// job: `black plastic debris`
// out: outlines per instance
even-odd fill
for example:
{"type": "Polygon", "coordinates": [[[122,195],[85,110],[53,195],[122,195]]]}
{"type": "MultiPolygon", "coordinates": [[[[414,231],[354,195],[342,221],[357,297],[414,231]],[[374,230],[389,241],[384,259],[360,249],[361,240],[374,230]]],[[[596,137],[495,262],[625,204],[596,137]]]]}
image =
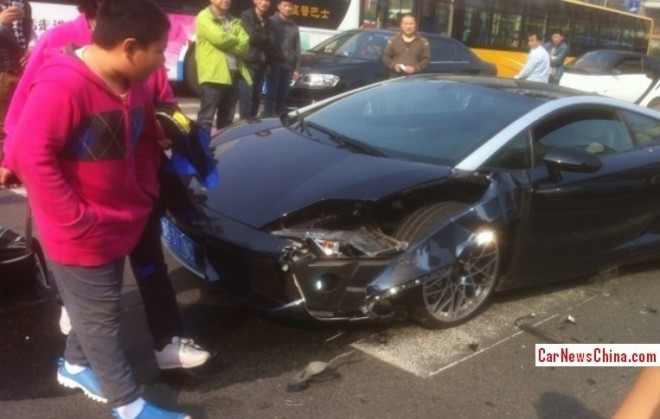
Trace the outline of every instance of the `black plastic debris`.
{"type": "Polygon", "coordinates": [[[560,318],[556,327],[559,329],[563,329],[569,324],[575,324],[575,318],[571,315],[570,314],[566,314],[560,318]]]}
{"type": "Polygon", "coordinates": [[[36,291],[40,285],[47,286],[49,281],[47,276],[46,263],[41,248],[36,240],[32,238],[29,233],[24,236],[20,235],[9,229],[0,226],[0,302],[36,291]]]}
{"type": "Polygon", "coordinates": [[[561,339],[550,333],[544,330],[539,327],[535,326],[524,321],[525,319],[534,318],[534,315],[528,315],[517,318],[514,322],[514,325],[518,328],[542,340],[547,343],[561,343],[561,339]]]}
{"type": "Polygon", "coordinates": [[[308,388],[311,381],[322,381],[339,378],[340,374],[337,370],[343,364],[350,362],[349,357],[356,352],[353,350],[339,355],[327,362],[319,361],[313,361],[309,363],[301,373],[287,384],[286,391],[290,393],[293,392],[298,392],[308,388]]]}

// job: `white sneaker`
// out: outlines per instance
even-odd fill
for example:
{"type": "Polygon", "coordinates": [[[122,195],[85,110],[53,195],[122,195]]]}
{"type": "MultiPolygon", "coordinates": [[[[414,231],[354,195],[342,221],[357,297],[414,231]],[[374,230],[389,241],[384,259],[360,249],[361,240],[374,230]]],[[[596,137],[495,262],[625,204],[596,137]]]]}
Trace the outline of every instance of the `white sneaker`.
{"type": "Polygon", "coordinates": [[[160,369],[189,368],[193,368],[204,364],[210,357],[210,353],[194,343],[192,339],[173,337],[172,342],[168,344],[160,351],[155,351],[155,356],[160,369]]]}
{"type": "Polygon", "coordinates": [[[62,304],[61,309],[61,314],[59,320],[59,325],[61,333],[65,335],[68,335],[72,328],[69,315],[65,307],[62,304]]]}

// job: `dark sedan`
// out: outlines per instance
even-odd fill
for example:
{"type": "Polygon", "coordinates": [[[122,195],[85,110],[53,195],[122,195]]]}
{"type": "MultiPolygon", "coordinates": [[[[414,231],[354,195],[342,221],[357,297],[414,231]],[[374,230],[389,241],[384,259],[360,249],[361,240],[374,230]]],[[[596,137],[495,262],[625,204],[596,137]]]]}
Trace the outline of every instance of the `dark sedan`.
{"type": "Polygon", "coordinates": [[[559,86],[487,77],[423,75],[393,79],[361,88],[278,118],[243,122],[219,134],[212,143],[220,177],[216,189],[204,188],[193,179],[187,186],[195,211],[163,220],[166,243],[185,265],[204,278],[217,281],[232,293],[262,309],[281,314],[300,309],[321,320],[389,318],[403,312],[429,327],[448,327],[463,322],[482,310],[493,292],[592,273],[660,255],[660,113],[619,100],[576,92],[559,86]]]}
{"type": "MultiPolygon", "coordinates": [[[[390,76],[388,71],[381,61],[382,53],[388,39],[398,32],[388,30],[350,30],[336,35],[307,51],[302,55],[299,68],[301,77],[290,87],[287,104],[291,107],[300,107],[351,89],[386,79],[390,76]]],[[[492,64],[484,62],[462,43],[454,39],[434,34],[421,34],[429,40],[431,51],[431,61],[426,73],[444,73],[486,75],[496,75],[496,67],[492,64]]]]}

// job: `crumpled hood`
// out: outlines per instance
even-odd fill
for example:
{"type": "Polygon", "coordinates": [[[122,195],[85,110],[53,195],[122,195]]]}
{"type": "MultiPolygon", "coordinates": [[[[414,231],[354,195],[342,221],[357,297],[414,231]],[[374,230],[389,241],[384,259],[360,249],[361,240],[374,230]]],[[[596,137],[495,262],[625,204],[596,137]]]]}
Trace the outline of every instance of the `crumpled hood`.
{"type": "Polygon", "coordinates": [[[287,214],[323,200],[377,200],[399,191],[448,176],[451,168],[389,158],[367,155],[305,137],[280,126],[222,142],[222,135],[215,140],[215,158],[218,162],[219,183],[216,188],[204,192],[207,196],[205,206],[209,209],[254,227],[261,227],[287,214]]]}

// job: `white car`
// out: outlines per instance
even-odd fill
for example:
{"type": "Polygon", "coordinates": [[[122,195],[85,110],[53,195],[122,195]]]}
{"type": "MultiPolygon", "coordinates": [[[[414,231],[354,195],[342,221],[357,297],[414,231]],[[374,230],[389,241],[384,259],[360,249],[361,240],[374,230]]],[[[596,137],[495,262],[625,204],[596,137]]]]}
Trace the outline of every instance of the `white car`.
{"type": "Polygon", "coordinates": [[[616,98],[660,110],[660,59],[631,51],[603,50],[597,50],[585,54],[567,66],[565,71],[560,81],[560,85],[616,98]]]}

